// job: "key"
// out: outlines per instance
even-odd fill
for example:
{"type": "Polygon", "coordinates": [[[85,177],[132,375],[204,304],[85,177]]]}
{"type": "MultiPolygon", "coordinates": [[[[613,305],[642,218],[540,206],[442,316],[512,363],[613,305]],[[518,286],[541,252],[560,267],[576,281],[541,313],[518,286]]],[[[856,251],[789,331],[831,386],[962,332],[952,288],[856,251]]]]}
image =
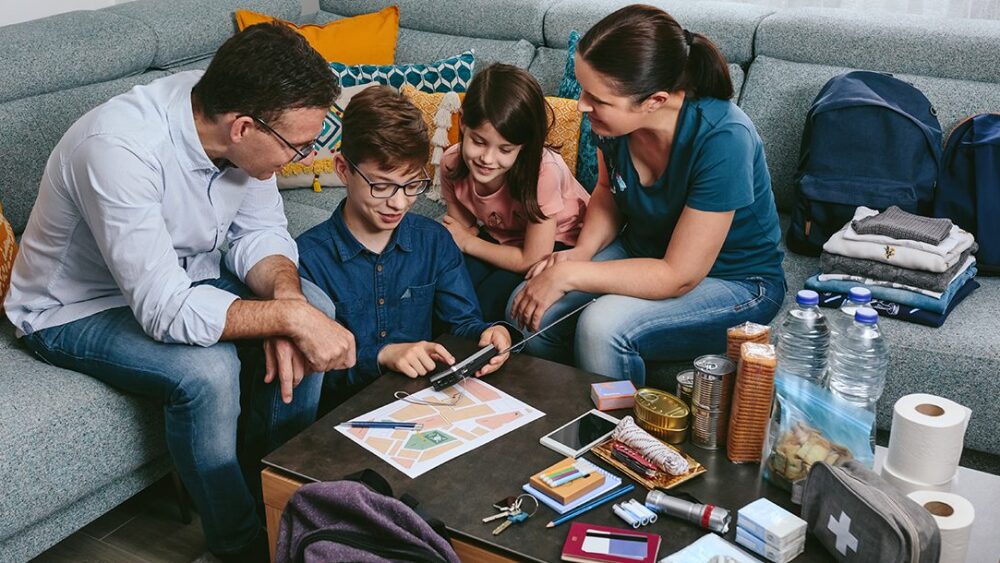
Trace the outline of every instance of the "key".
{"type": "Polygon", "coordinates": [[[498,527],[494,529],[492,533],[494,536],[498,535],[514,524],[523,522],[529,518],[529,514],[522,512],[517,512],[519,513],[508,516],[507,520],[501,523],[498,527]]]}
{"type": "Polygon", "coordinates": [[[512,512],[510,509],[504,509],[496,514],[483,518],[482,521],[484,523],[490,522],[505,517],[510,516],[512,512]]]}

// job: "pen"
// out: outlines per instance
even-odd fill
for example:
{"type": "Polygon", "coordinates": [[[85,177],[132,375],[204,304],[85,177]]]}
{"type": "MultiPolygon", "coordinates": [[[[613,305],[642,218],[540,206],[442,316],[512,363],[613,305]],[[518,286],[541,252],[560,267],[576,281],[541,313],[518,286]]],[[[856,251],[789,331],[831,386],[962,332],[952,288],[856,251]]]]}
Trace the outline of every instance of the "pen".
{"type": "Polygon", "coordinates": [[[554,520],[549,522],[545,527],[549,528],[556,526],[574,518],[587,511],[613,499],[628,493],[636,487],[632,482],[626,485],[613,490],[583,505],[562,515],[554,520]]]}
{"type": "Polygon", "coordinates": [[[423,425],[419,423],[409,422],[387,421],[347,421],[339,424],[341,426],[346,426],[354,428],[381,428],[417,430],[421,430],[423,425]]]}

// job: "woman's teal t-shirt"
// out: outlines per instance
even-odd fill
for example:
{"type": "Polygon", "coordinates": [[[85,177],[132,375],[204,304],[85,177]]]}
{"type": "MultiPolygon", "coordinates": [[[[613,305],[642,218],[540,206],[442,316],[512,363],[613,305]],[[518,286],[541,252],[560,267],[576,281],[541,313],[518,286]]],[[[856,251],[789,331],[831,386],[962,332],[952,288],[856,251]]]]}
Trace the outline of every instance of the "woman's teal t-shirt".
{"type": "Polygon", "coordinates": [[[642,186],[630,155],[627,137],[597,137],[597,144],[602,151],[614,200],[626,223],[620,239],[632,257],[663,258],[678,219],[685,206],[702,211],[718,212],[735,210],[734,219],[718,257],[708,275],[713,278],[737,280],[752,277],[781,278],[783,253],[779,248],[780,227],[761,139],[751,121],[740,108],[728,101],[712,98],[685,99],[679,117],[667,170],[650,186],[642,186]]]}

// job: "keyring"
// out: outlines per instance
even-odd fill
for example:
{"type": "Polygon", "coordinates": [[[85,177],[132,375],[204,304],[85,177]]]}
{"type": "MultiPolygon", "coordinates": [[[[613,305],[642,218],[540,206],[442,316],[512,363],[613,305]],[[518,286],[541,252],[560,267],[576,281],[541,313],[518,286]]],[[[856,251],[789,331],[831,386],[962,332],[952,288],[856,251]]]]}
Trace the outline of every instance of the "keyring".
{"type": "Polygon", "coordinates": [[[537,512],[539,508],[539,502],[537,498],[529,494],[525,493],[520,495],[516,498],[515,502],[523,502],[522,497],[526,497],[531,499],[535,503],[535,507],[533,511],[528,515],[529,518],[533,516],[537,512]]]}

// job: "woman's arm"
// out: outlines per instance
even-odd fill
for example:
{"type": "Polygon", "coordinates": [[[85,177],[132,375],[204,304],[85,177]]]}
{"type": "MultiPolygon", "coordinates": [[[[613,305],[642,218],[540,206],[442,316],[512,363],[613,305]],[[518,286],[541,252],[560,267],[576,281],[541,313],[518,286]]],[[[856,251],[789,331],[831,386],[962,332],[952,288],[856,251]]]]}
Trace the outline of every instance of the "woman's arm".
{"type": "Polygon", "coordinates": [[[616,207],[610,188],[610,183],[602,152],[598,149],[598,180],[589,202],[585,216],[584,223],[575,248],[574,257],[583,260],[588,260],[614,240],[621,229],[622,223],[622,218],[616,207]]]}
{"type": "Polygon", "coordinates": [[[624,295],[653,300],[659,300],[683,295],[695,287],[707,276],[719,254],[730,228],[735,211],[715,212],[701,211],[685,206],[672,235],[663,259],[637,258],[604,262],[566,263],[567,271],[561,275],[567,281],[567,290],[576,290],[595,293],[624,295]]]}

